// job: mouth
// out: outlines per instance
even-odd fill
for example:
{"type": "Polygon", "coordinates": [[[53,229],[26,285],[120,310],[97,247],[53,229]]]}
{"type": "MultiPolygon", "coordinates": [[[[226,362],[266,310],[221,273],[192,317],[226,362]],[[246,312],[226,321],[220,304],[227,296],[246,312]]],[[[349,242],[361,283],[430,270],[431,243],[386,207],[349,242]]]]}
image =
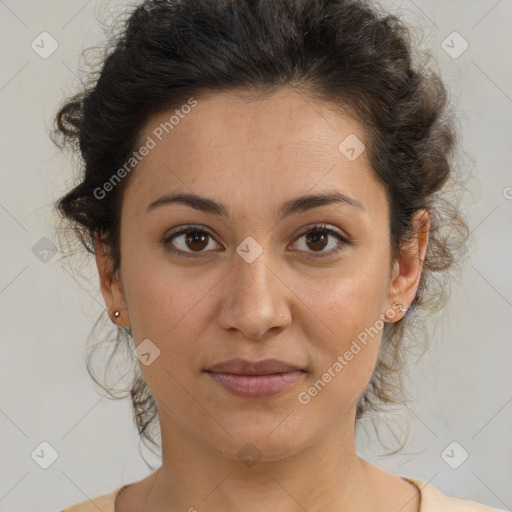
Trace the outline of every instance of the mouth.
{"type": "Polygon", "coordinates": [[[242,359],[232,359],[228,361],[217,363],[204,371],[225,390],[236,396],[251,399],[261,399],[273,397],[292,388],[308,373],[298,366],[274,359],[269,359],[253,362],[242,359]]]}

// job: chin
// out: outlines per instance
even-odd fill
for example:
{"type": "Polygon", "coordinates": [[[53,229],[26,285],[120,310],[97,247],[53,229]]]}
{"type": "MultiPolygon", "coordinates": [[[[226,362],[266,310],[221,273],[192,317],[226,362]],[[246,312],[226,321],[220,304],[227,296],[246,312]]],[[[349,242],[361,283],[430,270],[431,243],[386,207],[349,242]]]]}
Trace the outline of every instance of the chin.
{"type": "Polygon", "coordinates": [[[226,457],[240,460],[242,462],[247,459],[272,462],[292,456],[301,450],[314,443],[315,433],[308,434],[303,425],[300,429],[296,421],[289,426],[283,418],[278,418],[262,422],[260,413],[260,421],[246,417],[229,423],[222,422],[222,424],[231,435],[228,435],[222,428],[222,435],[203,439],[214,451],[226,457]]]}

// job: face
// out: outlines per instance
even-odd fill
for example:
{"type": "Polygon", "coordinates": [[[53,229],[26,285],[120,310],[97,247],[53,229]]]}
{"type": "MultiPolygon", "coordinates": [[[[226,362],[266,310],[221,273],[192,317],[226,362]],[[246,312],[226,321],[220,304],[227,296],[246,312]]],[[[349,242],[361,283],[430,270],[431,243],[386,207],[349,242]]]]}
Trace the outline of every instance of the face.
{"type": "Polygon", "coordinates": [[[259,448],[263,460],[274,460],[316,443],[333,431],[346,432],[353,426],[356,405],[374,370],[380,346],[384,315],[397,300],[406,305],[413,298],[418,276],[417,269],[395,266],[390,254],[389,209],[385,191],[370,168],[365,151],[353,160],[337,148],[349,135],[365,142],[364,130],[358,122],[303,94],[284,89],[273,96],[249,101],[229,92],[198,96],[196,105],[167,133],[160,128],[174,114],[174,110],[152,117],[140,139],[145,143],[149,136],[156,144],[137,166],[124,193],[121,220],[121,262],[118,288],[102,273],[103,293],[108,304],[121,311],[124,325],[131,325],[136,347],[143,347],[151,364],[138,364],[158,404],[163,438],[166,427],[194,439],[212,451],[234,458],[249,441],[259,448]],[[207,371],[217,364],[235,358],[256,361],[274,358],[301,370],[268,377],[233,377],[207,371]],[[176,194],[194,194],[223,206],[193,207],[191,202],[165,199],[176,194]],[[338,200],[294,203],[300,197],[320,194],[337,196],[338,200]]]}

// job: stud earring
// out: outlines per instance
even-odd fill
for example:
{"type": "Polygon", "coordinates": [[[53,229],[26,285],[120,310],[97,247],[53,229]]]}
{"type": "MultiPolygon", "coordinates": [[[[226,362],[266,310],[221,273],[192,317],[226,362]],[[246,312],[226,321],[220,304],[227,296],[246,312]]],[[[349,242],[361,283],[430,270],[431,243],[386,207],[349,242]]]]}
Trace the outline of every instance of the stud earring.
{"type": "MultiPolygon", "coordinates": [[[[110,320],[112,320],[117,326],[117,322],[121,314],[119,311],[114,311],[114,318],[110,320]]],[[[129,323],[128,325],[121,325],[118,327],[130,327],[129,323]]]]}

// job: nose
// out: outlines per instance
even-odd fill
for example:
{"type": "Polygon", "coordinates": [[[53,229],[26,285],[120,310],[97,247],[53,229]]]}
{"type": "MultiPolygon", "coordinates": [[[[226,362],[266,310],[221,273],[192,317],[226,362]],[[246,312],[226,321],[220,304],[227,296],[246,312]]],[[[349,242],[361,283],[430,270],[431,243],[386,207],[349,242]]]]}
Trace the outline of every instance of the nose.
{"type": "Polygon", "coordinates": [[[277,271],[272,269],[272,264],[264,251],[255,260],[249,263],[237,255],[231,271],[226,279],[222,304],[219,314],[218,321],[222,328],[232,331],[239,331],[243,337],[256,340],[263,338],[269,331],[275,331],[274,335],[284,329],[291,322],[290,300],[293,295],[277,271]]]}

